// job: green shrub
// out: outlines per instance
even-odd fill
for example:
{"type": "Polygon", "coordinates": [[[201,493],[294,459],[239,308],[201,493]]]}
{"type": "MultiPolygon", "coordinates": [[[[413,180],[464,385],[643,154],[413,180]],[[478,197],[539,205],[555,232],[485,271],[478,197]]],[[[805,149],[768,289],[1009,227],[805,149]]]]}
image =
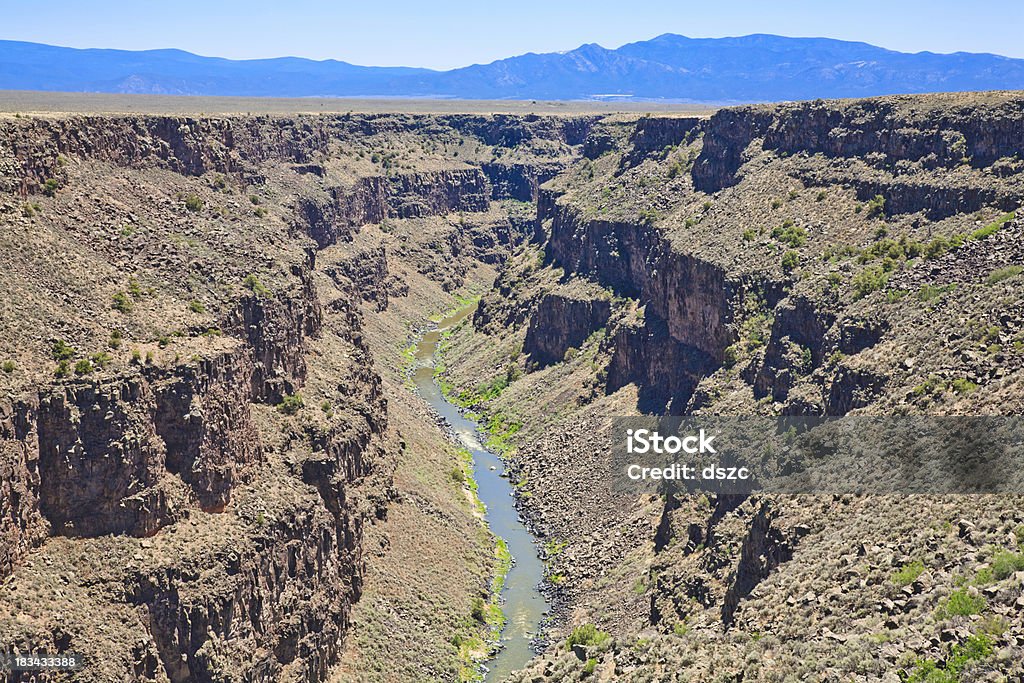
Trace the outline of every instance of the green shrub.
{"type": "Polygon", "coordinates": [[[60,378],[65,378],[71,375],[71,369],[69,361],[65,359],[63,359],[58,362],[54,372],[55,377],[60,378]]]}
{"type": "Polygon", "coordinates": [[[189,211],[195,213],[200,212],[204,205],[203,200],[198,196],[194,194],[190,194],[185,198],[184,203],[185,208],[189,211]]]}
{"type": "MultiPolygon", "coordinates": [[[[506,368],[506,374],[505,376],[506,384],[510,384],[521,378],[523,374],[523,370],[515,361],[516,358],[521,351],[521,348],[517,353],[513,355],[513,361],[506,368]]],[[[595,334],[602,334],[603,337],[606,333],[606,329],[602,329],[595,334]]]]}
{"type": "Polygon", "coordinates": [[[946,382],[940,377],[936,375],[930,375],[925,382],[913,388],[913,393],[917,396],[921,396],[935,394],[945,391],[946,387],[946,382]]]}
{"type": "Polygon", "coordinates": [[[92,364],[98,368],[103,369],[110,365],[114,358],[107,353],[102,351],[94,354],[90,357],[92,364]]]}
{"type": "Polygon", "coordinates": [[[976,634],[968,637],[964,643],[952,646],[946,666],[947,670],[959,681],[966,669],[968,664],[983,660],[991,655],[993,651],[992,639],[988,636],[983,634],[976,634]]]}
{"type": "Polygon", "coordinates": [[[0,369],[6,374],[10,374],[14,372],[16,368],[15,362],[11,360],[6,360],[0,365],[0,369]]]}
{"type": "Polygon", "coordinates": [[[202,302],[194,300],[190,302],[189,306],[189,310],[193,312],[198,314],[202,314],[206,312],[206,308],[202,302]]]}
{"type": "Polygon", "coordinates": [[[920,256],[924,253],[924,245],[918,241],[901,238],[900,242],[904,245],[904,252],[906,257],[910,259],[916,258],[920,256]]]}
{"type": "Polygon", "coordinates": [[[867,204],[867,217],[875,217],[881,215],[884,211],[886,200],[882,195],[875,195],[867,204]]]}
{"type": "Polygon", "coordinates": [[[88,374],[93,372],[93,366],[92,362],[86,359],[82,359],[75,364],[74,369],[75,374],[80,376],[88,374]]]}
{"type": "Polygon", "coordinates": [[[805,372],[810,372],[813,368],[813,355],[811,347],[803,347],[800,352],[801,360],[801,369],[805,372]]]}
{"type": "Polygon", "coordinates": [[[304,402],[300,394],[296,394],[284,396],[278,407],[279,411],[287,415],[295,415],[304,406],[304,402]]]}
{"type": "Polygon", "coordinates": [[[748,229],[743,232],[742,239],[745,242],[751,242],[755,240],[757,233],[752,229],[748,229]]]}
{"type": "Polygon", "coordinates": [[[794,248],[802,246],[806,241],[806,230],[796,225],[791,221],[787,220],[779,227],[774,228],[772,232],[772,237],[794,248]]]}
{"type": "Polygon", "coordinates": [[[941,619],[945,619],[957,616],[967,616],[979,613],[985,609],[987,605],[986,601],[981,595],[974,596],[970,594],[967,588],[961,588],[956,590],[947,598],[941,603],[937,611],[937,616],[941,619]]]}
{"type": "Polygon", "coordinates": [[[821,190],[816,194],[815,201],[820,202],[825,200],[827,196],[827,192],[825,190],[821,190]]]}
{"type": "Polygon", "coordinates": [[[122,313],[129,313],[132,308],[131,298],[125,292],[118,292],[113,295],[112,308],[122,313]]]}
{"type": "Polygon", "coordinates": [[[948,672],[940,668],[938,664],[933,660],[929,659],[919,659],[912,670],[906,675],[904,679],[906,683],[957,683],[957,680],[948,672]]]}
{"type": "Polygon", "coordinates": [[[941,235],[935,238],[925,246],[924,254],[926,259],[931,260],[938,258],[950,250],[951,244],[949,240],[941,235]]]}
{"type": "Polygon", "coordinates": [[[782,270],[786,273],[790,273],[799,265],[800,261],[798,253],[794,251],[787,251],[782,255],[781,264],[782,270]]]}
{"type": "Polygon", "coordinates": [[[924,249],[920,243],[902,237],[899,241],[882,237],[873,244],[859,253],[857,259],[859,263],[868,263],[879,258],[895,262],[917,257],[922,253],[924,249]]]}
{"type": "Polygon", "coordinates": [[[982,322],[972,322],[970,323],[971,331],[971,337],[984,345],[992,343],[998,342],[1002,333],[1002,328],[997,325],[987,325],[982,322]]]}
{"type": "Polygon", "coordinates": [[[51,197],[55,195],[60,186],[60,182],[56,179],[52,178],[48,178],[45,182],[43,186],[43,192],[46,196],[51,197]]]}
{"type": "Polygon", "coordinates": [[[251,291],[259,296],[271,296],[271,290],[264,286],[256,275],[251,273],[243,279],[243,285],[251,291]]]}
{"type": "Polygon", "coordinates": [[[969,636],[964,643],[955,645],[951,648],[944,669],[932,659],[919,659],[912,671],[905,675],[904,680],[908,683],[958,683],[964,680],[964,675],[971,664],[982,661],[993,654],[993,643],[991,638],[983,633],[969,636]]]}
{"type": "Polygon", "coordinates": [[[110,336],[108,342],[108,347],[115,350],[119,349],[122,343],[122,333],[116,329],[111,331],[110,336]]]}
{"type": "Polygon", "coordinates": [[[641,211],[639,215],[641,222],[645,225],[652,225],[658,221],[660,217],[659,212],[651,208],[649,208],[641,211]]]}
{"type": "Polygon", "coordinates": [[[136,278],[133,277],[129,279],[127,291],[130,296],[136,300],[141,299],[143,295],[143,290],[136,278]]]}
{"type": "Polygon", "coordinates": [[[971,381],[965,378],[956,378],[951,382],[950,387],[956,394],[962,395],[971,393],[978,389],[978,385],[971,381]]]}
{"type": "Polygon", "coordinates": [[[1008,578],[1018,571],[1024,571],[1024,553],[1016,553],[1004,550],[997,553],[993,558],[991,564],[991,569],[993,577],[998,580],[1002,580],[1008,578]]]}
{"type": "Polygon", "coordinates": [[[1008,222],[1014,219],[1016,213],[1010,212],[1003,215],[993,222],[983,227],[976,230],[970,234],[970,239],[985,239],[998,231],[1008,222]]]}
{"type": "Polygon", "coordinates": [[[574,645],[593,646],[600,646],[607,642],[610,638],[609,634],[599,630],[592,624],[584,624],[573,628],[566,640],[566,649],[571,650],[574,645]]]}
{"type": "Polygon", "coordinates": [[[51,349],[52,356],[54,360],[70,360],[76,353],[75,349],[62,340],[57,340],[53,342],[51,349]]]}
{"type": "Polygon", "coordinates": [[[905,564],[891,576],[892,583],[898,586],[903,587],[912,584],[923,572],[925,568],[923,562],[916,560],[909,563],[905,564]]]}
{"type": "Polygon", "coordinates": [[[989,286],[993,285],[1018,275],[1024,270],[1024,267],[1017,265],[1013,265],[997,269],[991,272],[986,281],[989,286]]]}
{"type": "Polygon", "coordinates": [[[587,677],[593,675],[596,669],[598,662],[596,658],[588,658],[585,663],[582,672],[582,676],[587,677]]]}
{"type": "Polygon", "coordinates": [[[855,299],[859,299],[883,288],[888,280],[888,274],[882,267],[876,266],[870,266],[857,274],[852,281],[853,291],[855,299]]]}

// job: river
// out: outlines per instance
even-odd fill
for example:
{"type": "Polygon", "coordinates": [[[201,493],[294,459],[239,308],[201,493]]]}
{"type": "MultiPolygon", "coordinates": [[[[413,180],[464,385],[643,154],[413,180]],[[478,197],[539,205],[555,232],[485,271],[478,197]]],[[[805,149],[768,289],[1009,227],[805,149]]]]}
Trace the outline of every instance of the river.
{"type": "Polygon", "coordinates": [[[531,644],[550,605],[539,590],[545,567],[539,557],[536,541],[514,507],[513,486],[509,478],[503,477],[504,464],[498,456],[484,448],[477,425],[444,398],[434,377],[435,358],[442,333],[456,325],[473,313],[476,306],[471,304],[441,321],[436,328],[423,334],[415,350],[416,363],[413,378],[419,393],[450,425],[461,442],[472,453],[474,477],[478,485],[478,495],[486,508],[485,519],[492,533],[504,540],[513,559],[513,563],[506,579],[502,595],[507,622],[501,634],[501,649],[486,665],[485,682],[496,683],[512,672],[523,667],[534,655],[531,644]]]}

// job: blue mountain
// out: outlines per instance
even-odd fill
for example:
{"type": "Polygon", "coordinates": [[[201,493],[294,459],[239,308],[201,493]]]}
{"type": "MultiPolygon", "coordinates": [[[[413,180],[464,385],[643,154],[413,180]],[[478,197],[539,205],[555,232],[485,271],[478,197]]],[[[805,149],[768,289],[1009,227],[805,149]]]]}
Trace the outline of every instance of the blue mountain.
{"type": "Polygon", "coordinates": [[[632,43],[613,50],[591,43],[563,53],[528,54],[447,71],[399,67],[365,67],[334,60],[318,61],[291,57],[253,60],[232,60],[200,56],[178,50],[135,51],[69,48],[14,41],[0,41],[0,89],[90,92],[296,97],[333,96],[446,97],[468,99],[591,99],[612,98],[706,102],[747,102],[946,91],[1024,89],[1024,61],[991,54],[900,53],[859,42],[761,35],[700,40],[667,33],[650,40],[632,43]]]}

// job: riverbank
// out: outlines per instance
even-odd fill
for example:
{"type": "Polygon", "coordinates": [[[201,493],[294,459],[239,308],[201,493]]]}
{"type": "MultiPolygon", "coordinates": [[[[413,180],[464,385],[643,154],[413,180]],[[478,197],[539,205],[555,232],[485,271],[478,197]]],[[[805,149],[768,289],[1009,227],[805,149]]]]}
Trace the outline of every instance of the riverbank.
{"type": "Polygon", "coordinates": [[[500,638],[497,651],[485,665],[484,681],[499,681],[512,672],[525,666],[534,654],[533,646],[542,621],[548,614],[548,603],[539,588],[544,576],[544,563],[540,560],[538,546],[528,527],[522,520],[515,504],[515,489],[500,456],[485,447],[480,441],[481,428],[455,404],[447,400],[435,378],[435,365],[438,348],[442,335],[473,314],[477,303],[472,302],[439,322],[437,327],[422,333],[413,356],[416,362],[412,376],[417,392],[441,418],[450,433],[471,456],[471,472],[459,472],[470,495],[479,500],[483,507],[483,522],[496,538],[496,572],[488,601],[474,604],[473,617],[491,626],[494,634],[500,638]]]}

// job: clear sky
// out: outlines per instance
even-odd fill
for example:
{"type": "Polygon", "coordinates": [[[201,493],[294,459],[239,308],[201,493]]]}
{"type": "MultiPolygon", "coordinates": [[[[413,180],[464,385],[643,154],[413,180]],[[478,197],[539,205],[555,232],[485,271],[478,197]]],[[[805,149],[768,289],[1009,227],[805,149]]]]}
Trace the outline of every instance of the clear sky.
{"type": "Polygon", "coordinates": [[[137,49],[173,47],[204,55],[237,58],[297,56],[319,59],[333,58],[364,65],[408,65],[443,69],[490,61],[527,52],[564,51],[592,41],[609,48],[669,32],[695,37],[716,37],[763,33],[858,40],[901,51],[988,52],[1024,58],[1024,0],[701,0],[619,0],[613,3],[602,0],[334,0],[89,0],[0,0],[0,38],[68,46],[137,49]]]}

